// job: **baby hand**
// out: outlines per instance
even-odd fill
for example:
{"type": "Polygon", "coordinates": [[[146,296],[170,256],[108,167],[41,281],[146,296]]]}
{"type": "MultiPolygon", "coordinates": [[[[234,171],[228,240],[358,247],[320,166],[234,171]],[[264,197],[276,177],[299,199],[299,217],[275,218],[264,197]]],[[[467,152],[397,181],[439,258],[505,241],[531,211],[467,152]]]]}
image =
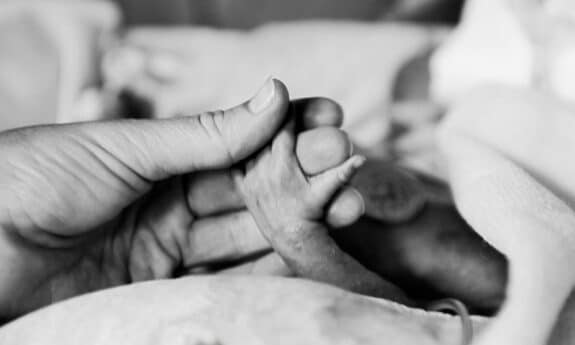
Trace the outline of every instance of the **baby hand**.
{"type": "Polygon", "coordinates": [[[323,223],[324,211],[337,190],[349,181],[355,172],[366,160],[360,156],[353,156],[340,165],[315,176],[304,176],[294,153],[295,141],[293,120],[283,128],[270,145],[252,160],[246,163],[244,171],[234,170],[234,180],[257,224],[274,249],[282,258],[290,269],[298,276],[328,283],[356,292],[405,302],[406,298],[397,288],[368,270],[339,248],[329,235],[327,227],[323,223]]]}
{"type": "Polygon", "coordinates": [[[234,179],[246,202],[261,230],[268,239],[273,244],[275,238],[289,239],[300,238],[306,231],[317,231],[318,227],[323,227],[324,211],[337,190],[350,180],[356,170],[364,163],[365,159],[359,156],[353,156],[340,165],[315,176],[310,177],[306,176],[301,169],[294,153],[295,145],[295,138],[293,128],[293,123],[289,123],[280,132],[270,145],[261,152],[252,160],[246,163],[244,171],[235,170],[234,179]]]}

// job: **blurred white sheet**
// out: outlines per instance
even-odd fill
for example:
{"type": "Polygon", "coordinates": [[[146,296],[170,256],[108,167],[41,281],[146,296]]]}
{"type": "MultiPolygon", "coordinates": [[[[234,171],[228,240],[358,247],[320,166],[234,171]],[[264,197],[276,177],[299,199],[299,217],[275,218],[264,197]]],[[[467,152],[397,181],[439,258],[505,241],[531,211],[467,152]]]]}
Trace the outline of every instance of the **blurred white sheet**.
{"type": "Polygon", "coordinates": [[[533,87],[559,96],[571,102],[575,102],[575,27],[575,1],[561,0],[536,1],[531,0],[469,0],[466,4],[462,22],[434,57],[432,65],[432,92],[436,100],[448,105],[472,88],[487,83],[501,83],[514,86],[533,87]]]}
{"type": "Polygon", "coordinates": [[[43,123],[79,121],[91,118],[78,111],[77,102],[84,90],[97,86],[99,79],[98,69],[100,56],[105,46],[109,45],[114,31],[119,25],[119,11],[110,3],[102,1],[46,0],[5,0],[0,2],[0,105],[0,130],[15,127],[43,123]]]}
{"type": "MultiPolygon", "coordinates": [[[[195,114],[203,111],[224,108],[242,101],[270,75],[285,82],[293,98],[317,96],[329,97],[341,103],[345,112],[344,127],[359,147],[382,152],[390,121],[389,108],[396,76],[407,60],[432,48],[443,35],[443,30],[396,24],[372,24],[349,22],[320,22],[274,23],[251,31],[236,31],[189,27],[176,29],[170,28],[142,28],[134,30],[127,36],[127,44],[148,54],[164,61],[169,60],[168,56],[177,61],[178,69],[170,78],[159,77],[154,72],[135,74],[120,81],[143,97],[152,100],[155,116],[168,117],[180,114],[195,114]]],[[[109,68],[109,79],[118,79],[118,71],[127,70],[119,66],[109,68]]]]}

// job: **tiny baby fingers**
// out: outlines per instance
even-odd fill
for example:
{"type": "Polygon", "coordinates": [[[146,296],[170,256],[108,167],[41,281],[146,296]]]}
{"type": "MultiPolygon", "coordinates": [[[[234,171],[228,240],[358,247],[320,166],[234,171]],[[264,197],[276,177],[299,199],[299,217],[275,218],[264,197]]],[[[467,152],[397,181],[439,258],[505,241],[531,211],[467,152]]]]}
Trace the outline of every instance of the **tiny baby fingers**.
{"type": "Polygon", "coordinates": [[[340,165],[310,179],[311,190],[313,197],[317,199],[313,202],[326,203],[331,199],[335,192],[350,180],[354,174],[366,161],[365,157],[357,155],[355,155],[350,158],[340,165]]]}

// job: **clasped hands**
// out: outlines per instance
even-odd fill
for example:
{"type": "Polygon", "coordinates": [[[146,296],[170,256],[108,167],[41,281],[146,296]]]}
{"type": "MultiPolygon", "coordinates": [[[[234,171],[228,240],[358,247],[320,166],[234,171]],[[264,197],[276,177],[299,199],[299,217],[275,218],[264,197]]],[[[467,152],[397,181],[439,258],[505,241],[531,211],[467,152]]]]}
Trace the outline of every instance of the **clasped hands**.
{"type": "MultiPolygon", "coordinates": [[[[249,212],[232,178],[232,167],[252,156],[269,144],[290,118],[299,125],[294,152],[303,171],[309,176],[318,175],[345,162],[351,156],[351,145],[346,135],[337,128],[342,122],[342,109],[331,100],[319,98],[290,101],[287,89],[280,81],[270,79],[252,99],[232,109],[164,120],[131,120],[31,127],[0,133],[0,155],[3,159],[0,176],[0,317],[10,319],[57,301],[88,292],[139,281],[169,278],[196,271],[281,273],[290,274],[278,256],[269,251],[269,245],[249,212]]],[[[334,196],[326,209],[324,219],[332,227],[345,226],[355,221],[363,212],[363,200],[353,188],[344,186],[334,196]]]]}

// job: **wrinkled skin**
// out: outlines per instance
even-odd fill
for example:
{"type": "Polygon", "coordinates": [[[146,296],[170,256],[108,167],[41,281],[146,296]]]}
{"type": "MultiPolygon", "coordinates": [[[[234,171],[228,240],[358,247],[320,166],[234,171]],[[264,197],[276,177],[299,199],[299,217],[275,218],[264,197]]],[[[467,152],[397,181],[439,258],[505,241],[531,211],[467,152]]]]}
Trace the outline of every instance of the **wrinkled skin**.
{"type": "Polygon", "coordinates": [[[504,257],[486,243],[464,222],[455,209],[447,187],[440,182],[388,163],[371,161],[360,169],[352,184],[363,194],[366,204],[366,216],[348,228],[329,231],[321,222],[325,204],[335,189],[347,182],[350,172],[345,164],[312,178],[306,178],[293,158],[293,139],[284,130],[270,147],[249,163],[236,181],[249,209],[268,241],[295,275],[332,284],[354,292],[401,302],[405,304],[426,306],[430,300],[448,297],[460,299],[475,313],[493,313],[501,304],[506,281],[506,263],[504,257]],[[318,186],[331,173],[343,176],[331,189],[318,191],[318,186]],[[411,301],[394,284],[404,288],[417,302],[411,301]]]}
{"type": "Polygon", "coordinates": [[[408,299],[394,286],[366,269],[354,259],[339,249],[337,245],[328,235],[328,228],[323,221],[325,208],[336,192],[347,183],[355,172],[364,163],[365,158],[355,155],[340,165],[315,176],[306,176],[299,166],[295,153],[294,123],[287,125],[278,135],[268,147],[263,149],[256,157],[247,162],[235,172],[235,181],[248,208],[260,228],[272,246],[295,275],[317,281],[325,282],[358,293],[409,303],[408,299]]]}
{"type": "Polygon", "coordinates": [[[182,271],[216,262],[236,260],[268,247],[248,213],[242,212],[244,205],[233,188],[224,189],[219,197],[195,207],[203,195],[195,182],[195,173],[203,174],[203,185],[211,185],[223,176],[229,175],[230,166],[256,152],[270,140],[288,117],[299,117],[314,128],[331,123],[331,130],[305,131],[305,141],[324,140],[339,143],[327,151],[330,157],[320,155],[301,160],[317,162],[305,168],[317,173],[349,155],[349,145],[344,134],[336,129],[341,112],[335,103],[322,98],[291,103],[285,86],[277,80],[270,80],[258,95],[264,94],[267,106],[263,108],[253,107],[258,97],[231,109],[175,119],[107,122],[33,127],[0,133],[0,155],[6,159],[0,171],[0,318],[12,318],[54,302],[88,292],[139,281],[177,277],[182,271]]]}
{"type": "MultiPolygon", "coordinates": [[[[417,190],[421,177],[402,173],[387,165],[379,169],[368,163],[352,183],[362,191],[384,185],[398,189],[399,199],[389,201],[375,200],[363,192],[367,216],[352,227],[330,233],[341,247],[348,251],[368,268],[399,285],[416,298],[458,297],[476,312],[492,312],[502,300],[506,272],[504,259],[485,244],[459,217],[444,185],[426,180],[425,189],[438,190],[439,199],[428,200],[417,190]],[[375,249],[379,249],[377,255],[366,255],[375,249]],[[375,244],[372,248],[366,248],[366,243],[375,244]]],[[[245,87],[247,78],[260,78],[248,69],[238,72],[247,74],[241,80],[241,89],[233,84],[237,80],[221,82],[204,79],[230,75],[221,69],[236,66],[239,60],[259,68],[268,63],[281,65],[291,61],[283,49],[296,52],[298,60],[303,51],[308,57],[317,54],[319,48],[309,49],[305,41],[299,45],[274,49],[274,39],[257,47],[260,55],[253,55],[252,50],[236,47],[252,41],[236,40],[225,33],[206,31],[148,29],[132,32],[127,39],[128,43],[143,48],[151,57],[178,56],[183,65],[175,69],[180,72],[170,77],[154,70],[156,64],[148,62],[138,77],[121,81],[119,86],[127,89],[150,102],[156,116],[171,116],[194,109],[197,104],[226,103],[219,99],[238,94],[245,87]],[[281,54],[281,58],[265,58],[266,64],[247,62],[258,59],[268,50],[272,57],[281,54]],[[217,85],[217,93],[209,93],[203,87],[200,94],[197,85],[217,85]],[[206,44],[216,50],[204,59],[206,44]],[[213,59],[222,59],[221,63],[215,64],[213,59]]],[[[353,76],[346,75],[344,93],[333,94],[346,105],[347,114],[353,118],[355,108],[346,103],[348,98],[356,94],[370,94],[364,87],[373,83],[365,81],[375,77],[382,86],[378,94],[386,94],[386,105],[391,97],[397,100],[427,99],[427,60],[432,44],[419,55],[416,63],[404,64],[415,55],[407,46],[431,34],[427,31],[401,30],[402,35],[412,35],[411,39],[385,43],[396,48],[385,53],[385,57],[377,60],[379,66],[384,66],[384,73],[374,74],[370,67],[365,75],[360,67],[373,66],[369,64],[342,70],[339,65],[325,64],[321,68],[336,67],[338,75],[352,72],[353,76]],[[411,71],[407,77],[403,70],[411,71]]],[[[415,107],[394,107],[394,121],[410,122],[410,132],[423,133],[426,139],[402,137],[393,147],[399,157],[421,161],[422,152],[434,159],[428,152],[433,146],[433,129],[426,125],[437,121],[439,110],[435,107],[428,108],[428,102],[418,102],[415,107]],[[417,123],[419,131],[413,131],[413,121],[417,123]]],[[[287,66],[298,66],[298,72],[290,73],[290,85],[297,89],[313,86],[313,93],[331,94],[331,88],[341,84],[318,85],[309,84],[309,75],[335,75],[331,72],[320,72],[316,63],[302,67],[301,63],[287,66]]],[[[293,274],[276,255],[270,255],[261,262],[275,262],[271,266],[283,267],[265,273],[293,274]]],[[[239,273],[260,273],[267,264],[245,266],[239,273]]],[[[392,29],[384,27],[382,37],[395,37],[392,29]]],[[[351,207],[343,207],[336,213],[347,219],[343,213],[351,207]]],[[[330,225],[334,223],[333,214],[328,214],[330,225]]],[[[377,117],[382,117],[381,112],[370,109],[377,117]]],[[[312,162],[300,160],[300,165],[305,166],[312,162]]],[[[289,27],[284,31],[289,37],[289,27]]]]}

